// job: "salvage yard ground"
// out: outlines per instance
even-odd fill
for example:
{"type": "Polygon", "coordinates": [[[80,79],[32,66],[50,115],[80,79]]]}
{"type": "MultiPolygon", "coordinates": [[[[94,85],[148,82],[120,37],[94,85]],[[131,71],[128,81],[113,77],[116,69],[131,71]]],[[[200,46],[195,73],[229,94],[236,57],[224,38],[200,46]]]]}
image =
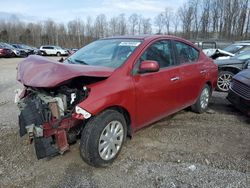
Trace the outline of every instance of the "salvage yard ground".
{"type": "Polygon", "coordinates": [[[0,59],[0,187],[182,187],[250,187],[250,119],[244,116],[233,108],[226,100],[226,94],[222,93],[214,92],[210,106],[209,112],[201,115],[194,113],[187,109],[160,121],[136,133],[132,140],[127,141],[118,158],[111,167],[105,168],[97,168],[91,167],[83,162],[79,154],[79,142],[71,146],[71,150],[62,156],[58,156],[49,159],[37,160],[34,151],[33,145],[29,145],[26,137],[20,138],[18,134],[18,126],[17,122],[18,110],[13,102],[14,98],[14,90],[22,87],[16,80],[16,67],[18,62],[23,59],[18,58],[0,59]]]}

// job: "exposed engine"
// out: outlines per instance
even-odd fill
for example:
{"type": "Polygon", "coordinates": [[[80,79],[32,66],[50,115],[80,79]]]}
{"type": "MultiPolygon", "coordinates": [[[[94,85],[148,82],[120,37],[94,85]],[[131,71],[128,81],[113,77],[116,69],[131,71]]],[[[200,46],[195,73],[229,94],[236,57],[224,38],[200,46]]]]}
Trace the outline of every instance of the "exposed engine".
{"type": "Polygon", "coordinates": [[[25,89],[23,95],[17,104],[20,109],[19,121],[20,133],[20,137],[28,133],[29,139],[31,143],[34,139],[37,158],[40,159],[48,156],[52,156],[65,151],[69,149],[68,143],[73,142],[71,138],[75,138],[76,134],[72,134],[72,130],[74,131],[77,130],[77,126],[75,127],[69,132],[62,128],[56,129],[62,125],[64,120],[66,120],[69,127],[67,129],[70,127],[70,123],[68,123],[68,119],[70,119],[74,109],[75,105],[76,105],[83,100],[88,96],[88,90],[86,87],[82,87],[82,89],[76,88],[71,88],[65,85],[57,88],[49,88],[45,89],[37,88],[33,88],[29,87],[25,89]],[[47,124],[47,132],[45,133],[46,126],[47,124]]]}
{"type": "Polygon", "coordinates": [[[39,134],[39,130],[41,125],[42,125],[46,122],[51,122],[52,120],[56,121],[60,121],[62,119],[71,115],[75,105],[86,98],[88,94],[87,88],[83,86],[82,90],[74,88],[70,88],[66,86],[62,86],[56,89],[47,89],[27,88],[25,92],[25,97],[18,102],[18,106],[21,112],[19,117],[20,129],[20,137],[27,133],[27,131],[31,127],[35,129],[35,132],[39,134]]]}

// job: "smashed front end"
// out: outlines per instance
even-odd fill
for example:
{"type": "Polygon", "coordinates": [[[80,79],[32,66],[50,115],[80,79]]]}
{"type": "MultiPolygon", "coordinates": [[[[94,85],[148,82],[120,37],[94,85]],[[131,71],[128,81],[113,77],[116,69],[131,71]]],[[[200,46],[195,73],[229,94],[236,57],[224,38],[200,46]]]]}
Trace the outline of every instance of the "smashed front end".
{"type": "Polygon", "coordinates": [[[39,159],[49,156],[55,155],[59,153],[63,153],[70,148],[68,143],[74,142],[78,133],[80,131],[80,127],[77,129],[78,126],[81,126],[82,121],[78,120],[80,119],[75,112],[75,107],[78,103],[86,98],[88,94],[87,88],[83,88],[82,90],[74,89],[64,86],[61,87],[50,89],[25,88],[21,94],[20,99],[17,103],[20,110],[19,121],[20,132],[20,136],[25,136],[23,135],[28,134],[30,142],[34,141],[37,157],[39,159]],[[74,127],[74,132],[70,129],[74,127]]]}
{"type": "Polygon", "coordinates": [[[93,71],[91,67],[87,67],[74,65],[66,65],[48,60],[42,57],[32,56],[18,64],[17,80],[24,85],[24,89],[16,92],[15,101],[20,110],[19,120],[20,136],[28,135],[30,143],[34,142],[36,153],[38,159],[59,154],[62,154],[69,149],[69,144],[76,142],[77,137],[80,133],[86,120],[91,117],[91,114],[77,105],[85,100],[88,96],[90,91],[87,85],[103,80],[111,74],[112,70],[97,70],[93,71]]]}

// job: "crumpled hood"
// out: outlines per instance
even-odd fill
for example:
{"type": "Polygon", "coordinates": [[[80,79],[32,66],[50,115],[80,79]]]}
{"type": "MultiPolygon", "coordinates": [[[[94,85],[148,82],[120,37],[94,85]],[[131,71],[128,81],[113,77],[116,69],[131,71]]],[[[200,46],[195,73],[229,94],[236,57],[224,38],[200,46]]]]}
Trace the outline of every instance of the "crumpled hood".
{"type": "Polygon", "coordinates": [[[222,60],[218,59],[220,60],[215,60],[215,63],[219,65],[228,65],[233,64],[231,65],[236,64],[242,64],[243,62],[243,61],[233,58],[229,58],[231,59],[220,59],[222,60]]]}
{"type": "Polygon", "coordinates": [[[115,70],[112,68],[97,66],[82,65],[74,64],[65,64],[40,56],[32,55],[22,61],[18,64],[17,75],[17,80],[23,84],[27,86],[36,87],[40,87],[49,88],[54,87],[64,82],[73,78],[82,76],[91,77],[95,77],[106,78],[110,76],[115,70]]]}

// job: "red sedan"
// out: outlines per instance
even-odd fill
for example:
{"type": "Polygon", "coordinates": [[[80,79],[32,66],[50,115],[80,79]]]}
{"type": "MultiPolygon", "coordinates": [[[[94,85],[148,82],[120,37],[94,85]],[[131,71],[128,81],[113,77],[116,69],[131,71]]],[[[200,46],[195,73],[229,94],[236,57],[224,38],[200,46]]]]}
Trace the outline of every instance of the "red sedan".
{"type": "Polygon", "coordinates": [[[3,47],[0,43],[0,57],[14,57],[15,55],[11,49],[7,48],[4,46],[3,47]]]}
{"type": "Polygon", "coordinates": [[[88,164],[96,166],[105,166],[111,163],[118,155],[127,136],[132,136],[134,132],[160,119],[190,106],[194,112],[202,113],[207,110],[212,92],[216,86],[217,74],[217,65],[190,42],[176,37],[175,36],[118,37],[103,39],[93,42],[79,50],[62,63],[55,62],[46,58],[37,56],[30,56],[18,65],[18,79],[24,86],[24,90],[17,93],[17,102],[21,112],[19,116],[20,136],[28,133],[30,141],[34,140],[37,157],[42,158],[64,152],[69,149],[69,144],[74,143],[81,136],[80,149],[81,156],[88,164]]]}

